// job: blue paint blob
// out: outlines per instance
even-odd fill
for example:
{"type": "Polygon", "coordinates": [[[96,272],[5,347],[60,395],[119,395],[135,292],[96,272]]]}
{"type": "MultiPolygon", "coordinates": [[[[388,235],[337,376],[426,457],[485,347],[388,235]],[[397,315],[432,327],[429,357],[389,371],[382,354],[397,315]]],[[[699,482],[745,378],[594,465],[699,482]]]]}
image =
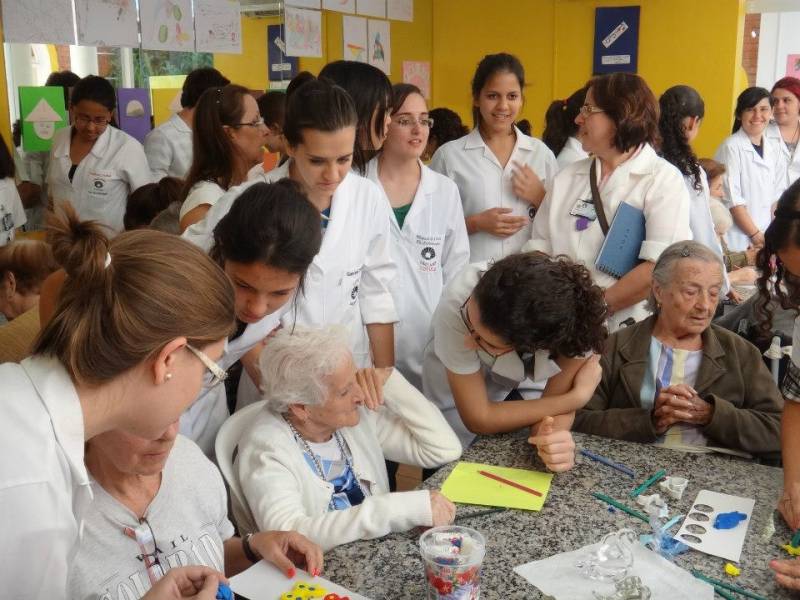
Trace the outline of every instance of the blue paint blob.
{"type": "Polygon", "coordinates": [[[747,515],[737,511],[726,513],[721,513],[716,516],[713,525],[715,529],[733,529],[741,522],[747,519],[747,515]]]}
{"type": "Polygon", "coordinates": [[[614,514],[616,513],[616,511],[614,507],[610,506],[609,505],[607,509],[609,513],[614,514]]]}
{"type": "Polygon", "coordinates": [[[229,586],[220,582],[216,596],[216,600],[233,600],[234,598],[233,593],[229,586]]]}

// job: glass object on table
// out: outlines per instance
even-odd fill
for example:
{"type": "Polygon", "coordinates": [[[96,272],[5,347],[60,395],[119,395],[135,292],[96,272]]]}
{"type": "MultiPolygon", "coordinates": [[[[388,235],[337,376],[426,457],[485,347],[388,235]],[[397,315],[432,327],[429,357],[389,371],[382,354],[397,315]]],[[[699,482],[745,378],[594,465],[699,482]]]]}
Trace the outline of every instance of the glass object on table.
{"type": "Polygon", "coordinates": [[[591,579],[599,581],[619,581],[626,577],[634,562],[633,549],[633,544],[637,543],[638,537],[632,529],[623,529],[605,535],[597,547],[583,555],[576,561],[575,565],[583,574],[591,579]]]}

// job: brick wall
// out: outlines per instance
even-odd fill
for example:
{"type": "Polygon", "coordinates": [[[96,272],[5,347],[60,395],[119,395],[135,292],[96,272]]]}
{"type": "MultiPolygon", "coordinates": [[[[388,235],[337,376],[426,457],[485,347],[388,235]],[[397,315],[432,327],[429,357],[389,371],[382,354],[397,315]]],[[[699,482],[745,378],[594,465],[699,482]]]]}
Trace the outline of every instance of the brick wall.
{"type": "Polygon", "coordinates": [[[754,86],[756,81],[757,66],[758,60],[758,51],[760,36],[760,26],[761,14],[746,14],[744,23],[742,64],[747,76],[749,86],[754,86]],[[753,35],[754,30],[756,35],[753,35]]]}

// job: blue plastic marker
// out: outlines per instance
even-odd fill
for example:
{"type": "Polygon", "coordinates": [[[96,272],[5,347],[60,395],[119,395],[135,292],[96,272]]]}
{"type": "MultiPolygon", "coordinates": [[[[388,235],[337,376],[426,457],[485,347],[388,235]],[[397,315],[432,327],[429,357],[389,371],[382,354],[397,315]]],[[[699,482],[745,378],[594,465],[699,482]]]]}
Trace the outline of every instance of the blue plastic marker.
{"type": "Polygon", "coordinates": [[[635,473],[631,468],[589,451],[585,449],[580,449],[578,453],[592,460],[610,467],[632,478],[635,478],[635,473]]]}

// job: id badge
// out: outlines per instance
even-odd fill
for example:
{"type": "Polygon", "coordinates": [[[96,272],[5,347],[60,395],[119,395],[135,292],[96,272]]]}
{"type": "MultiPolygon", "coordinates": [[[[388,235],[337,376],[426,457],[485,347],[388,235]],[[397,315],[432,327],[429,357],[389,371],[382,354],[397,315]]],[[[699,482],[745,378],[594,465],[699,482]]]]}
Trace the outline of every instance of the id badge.
{"type": "Polygon", "coordinates": [[[590,200],[578,200],[574,207],[570,212],[570,215],[575,217],[587,219],[591,221],[596,221],[597,215],[593,202],[590,200]]]}

